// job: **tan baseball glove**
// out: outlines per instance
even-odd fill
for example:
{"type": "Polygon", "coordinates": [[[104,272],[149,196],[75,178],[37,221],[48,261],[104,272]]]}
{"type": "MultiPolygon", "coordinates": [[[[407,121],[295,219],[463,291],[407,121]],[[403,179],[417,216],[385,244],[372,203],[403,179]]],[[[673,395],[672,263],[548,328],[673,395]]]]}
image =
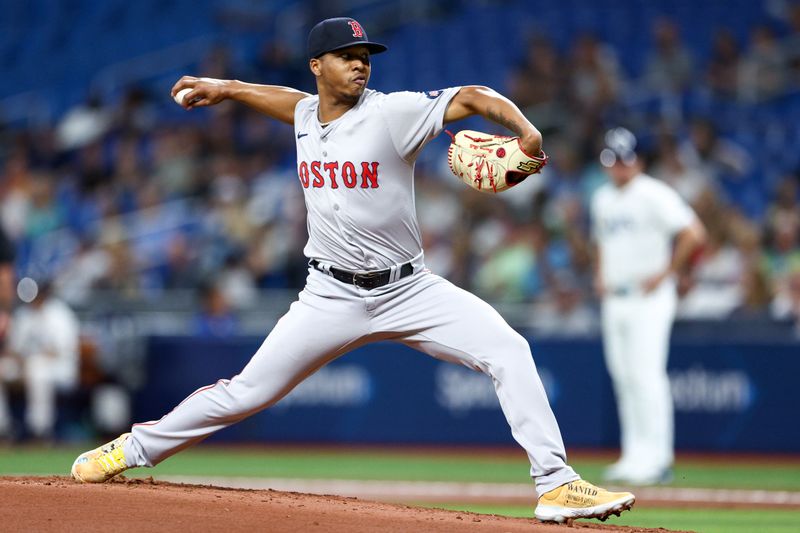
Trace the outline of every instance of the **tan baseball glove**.
{"type": "Polygon", "coordinates": [[[478,191],[489,193],[501,192],[525,180],[529,175],[539,173],[549,159],[543,151],[536,157],[528,155],[523,151],[518,137],[495,135],[469,130],[462,130],[455,135],[450,134],[452,141],[448,150],[448,161],[451,171],[460,179],[478,191]]]}

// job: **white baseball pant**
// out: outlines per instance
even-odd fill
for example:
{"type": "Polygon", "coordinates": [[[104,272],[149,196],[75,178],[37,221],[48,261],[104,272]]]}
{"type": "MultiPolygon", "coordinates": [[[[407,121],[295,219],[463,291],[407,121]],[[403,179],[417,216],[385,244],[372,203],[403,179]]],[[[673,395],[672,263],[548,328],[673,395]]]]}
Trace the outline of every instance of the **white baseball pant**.
{"type": "Polygon", "coordinates": [[[306,286],[239,375],[196,391],[160,420],[135,425],[123,451],[130,465],[153,466],[175,453],[200,441],[217,431],[276,403],[304,379],[327,363],[351,350],[373,341],[390,340],[398,341],[439,359],[459,363],[490,375],[513,436],[526,451],[531,463],[531,472],[539,495],[579,477],[567,464],[561,435],[533,361],[527,341],[512,329],[493,308],[475,296],[432,274],[418,264],[413,275],[376,289],[366,290],[341,282],[310,268],[306,286]]]}
{"type": "Polygon", "coordinates": [[[638,292],[623,296],[607,296],[602,303],[602,322],[605,360],[612,381],[617,402],[621,434],[621,462],[640,474],[654,474],[672,465],[674,457],[673,405],[667,369],[670,333],[675,314],[677,299],[674,283],[665,282],[649,295],[638,292]]]}
{"type": "Polygon", "coordinates": [[[0,364],[0,434],[11,430],[11,416],[6,387],[4,380],[13,381],[21,380],[25,391],[25,425],[34,437],[49,437],[54,430],[57,420],[57,394],[61,391],[68,391],[74,388],[77,381],[77,367],[62,360],[58,360],[45,353],[35,353],[27,356],[20,361],[5,357],[0,364]]]}

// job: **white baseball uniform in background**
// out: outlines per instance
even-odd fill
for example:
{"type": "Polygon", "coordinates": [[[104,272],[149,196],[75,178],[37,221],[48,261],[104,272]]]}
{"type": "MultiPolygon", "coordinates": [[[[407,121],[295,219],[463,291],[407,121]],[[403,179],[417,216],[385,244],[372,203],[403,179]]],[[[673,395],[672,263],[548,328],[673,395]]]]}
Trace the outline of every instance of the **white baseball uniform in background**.
{"type": "Polygon", "coordinates": [[[641,288],[644,281],[668,268],[671,261],[673,237],[693,222],[695,214],[673,189],[648,175],[640,174],[620,188],[609,182],[599,188],[592,200],[593,233],[599,247],[601,280],[606,290],[602,305],[602,323],[605,357],[616,395],[621,432],[621,458],[617,465],[619,477],[644,482],[657,476],[672,465],[674,456],[673,443],[673,408],[667,369],[670,333],[677,303],[675,279],[667,279],[651,293],[645,294],[641,288]]]}
{"type": "MultiPolygon", "coordinates": [[[[49,298],[39,306],[28,304],[17,309],[12,318],[9,331],[8,349],[17,356],[22,365],[5,364],[2,374],[5,379],[11,381],[20,380],[25,388],[25,422],[32,434],[38,437],[49,437],[56,423],[57,412],[56,407],[57,391],[73,389],[78,384],[79,372],[79,322],[74,312],[63,302],[55,298],[49,298]]],[[[3,379],[0,379],[0,429],[7,429],[10,423],[10,414],[3,379]]],[[[11,363],[12,359],[7,359],[4,363],[11,363]]]]}
{"type": "Polygon", "coordinates": [[[305,288],[239,375],[197,390],[161,420],[135,425],[123,451],[129,466],[151,466],[223,428],[276,403],[305,378],[330,361],[362,345],[379,340],[395,340],[442,360],[459,363],[490,376],[515,439],[527,452],[539,495],[579,478],[567,464],[562,439],[527,344],[487,303],[426,270],[415,211],[413,178],[414,162],[426,143],[441,132],[446,109],[459,87],[425,93],[404,92],[385,94],[367,89],[353,108],[325,126],[318,121],[318,96],[301,99],[294,112],[299,176],[307,207],[309,239],[304,251],[309,258],[318,261],[318,268],[310,268],[305,288]],[[369,290],[327,276],[331,267],[356,271],[391,269],[391,283],[369,290]],[[414,273],[403,278],[401,265],[411,262],[414,273]]]}

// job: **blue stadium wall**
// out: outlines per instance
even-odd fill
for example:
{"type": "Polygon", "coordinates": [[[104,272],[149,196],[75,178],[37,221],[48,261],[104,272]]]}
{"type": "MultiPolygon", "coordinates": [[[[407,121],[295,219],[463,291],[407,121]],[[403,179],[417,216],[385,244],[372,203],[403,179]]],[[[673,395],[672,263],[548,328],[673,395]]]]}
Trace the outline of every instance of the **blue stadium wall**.
{"type": "MultiPolygon", "coordinates": [[[[354,351],[323,368],[275,406],[218,433],[211,440],[217,442],[389,443],[502,445],[514,443],[488,377],[464,367],[438,361],[397,343],[378,343],[354,351]]],[[[720,451],[800,452],[800,433],[795,392],[800,368],[800,351],[797,344],[673,341],[669,373],[676,407],[676,445],[679,450],[720,451]]],[[[618,429],[613,393],[603,361],[600,340],[566,341],[531,341],[534,357],[568,448],[610,448],[618,446],[618,429]]],[[[180,337],[154,337],[148,340],[148,383],[135,395],[134,416],[137,421],[156,420],[197,388],[237,374],[261,343],[261,338],[203,339],[180,337]]]]}

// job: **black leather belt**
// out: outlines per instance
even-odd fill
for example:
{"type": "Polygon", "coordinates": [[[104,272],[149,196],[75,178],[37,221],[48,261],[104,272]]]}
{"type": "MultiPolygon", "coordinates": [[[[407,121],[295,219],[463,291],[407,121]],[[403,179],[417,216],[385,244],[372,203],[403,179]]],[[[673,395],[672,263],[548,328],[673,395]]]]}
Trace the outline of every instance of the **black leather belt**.
{"type": "MultiPolygon", "coordinates": [[[[315,259],[310,259],[309,265],[322,272],[330,275],[340,282],[350,284],[367,289],[373,289],[387,285],[390,281],[391,269],[365,272],[357,272],[346,270],[331,266],[327,269],[323,268],[319,261],[315,259]]],[[[402,265],[399,270],[399,279],[412,275],[414,270],[411,261],[402,265]]]]}

